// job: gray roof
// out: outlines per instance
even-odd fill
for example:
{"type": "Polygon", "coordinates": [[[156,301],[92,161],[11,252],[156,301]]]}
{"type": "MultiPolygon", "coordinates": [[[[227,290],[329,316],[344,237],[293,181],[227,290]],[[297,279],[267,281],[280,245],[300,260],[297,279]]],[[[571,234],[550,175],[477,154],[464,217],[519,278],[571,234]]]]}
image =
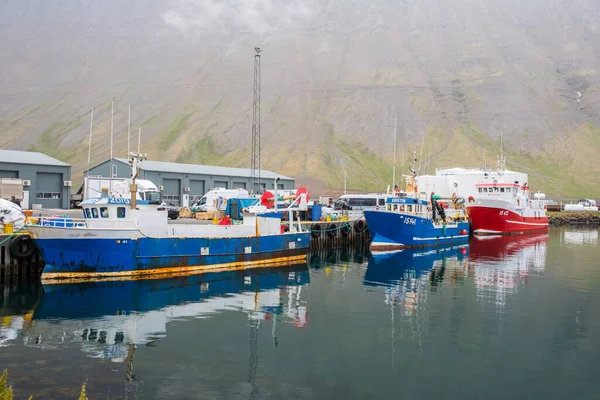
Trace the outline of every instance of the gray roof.
{"type": "Polygon", "coordinates": [[[39,152],[16,151],[12,150],[6,150],[0,149],[0,162],[4,163],[23,164],[45,165],[50,166],[64,166],[69,167],[70,165],[66,163],[39,152]]]}
{"type": "MultiPolygon", "coordinates": [[[[226,176],[251,178],[251,169],[245,168],[238,168],[215,166],[211,166],[195,164],[189,164],[154,161],[143,161],[141,165],[142,170],[158,172],[183,173],[189,174],[226,176]]],[[[265,170],[261,170],[260,177],[266,179],[274,179],[278,177],[281,179],[289,180],[293,180],[293,178],[265,170]]],[[[127,159],[115,158],[117,161],[128,164],[127,159]]]]}

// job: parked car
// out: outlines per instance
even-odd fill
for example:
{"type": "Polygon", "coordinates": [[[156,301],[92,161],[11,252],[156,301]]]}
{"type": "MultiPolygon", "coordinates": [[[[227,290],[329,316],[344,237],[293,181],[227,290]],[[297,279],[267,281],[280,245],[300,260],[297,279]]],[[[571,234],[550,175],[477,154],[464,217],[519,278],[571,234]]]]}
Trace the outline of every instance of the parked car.
{"type": "Polygon", "coordinates": [[[161,207],[167,210],[168,214],[168,218],[174,220],[178,218],[180,214],[179,209],[178,207],[173,205],[174,204],[167,204],[164,200],[161,204],[161,207]]]}

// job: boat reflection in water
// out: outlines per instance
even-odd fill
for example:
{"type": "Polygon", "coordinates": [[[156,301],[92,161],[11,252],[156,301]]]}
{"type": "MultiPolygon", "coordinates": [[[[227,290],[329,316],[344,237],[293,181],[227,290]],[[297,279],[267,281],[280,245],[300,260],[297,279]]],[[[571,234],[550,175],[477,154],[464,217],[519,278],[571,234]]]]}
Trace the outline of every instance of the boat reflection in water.
{"type": "Polygon", "coordinates": [[[0,326],[0,335],[5,346],[22,339],[25,345],[43,348],[58,348],[66,344],[80,343],[81,350],[90,356],[110,359],[115,362],[123,362],[131,350],[130,346],[148,344],[167,335],[168,323],[179,319],[208,318],[213,314],[228,310],[240,311],[248,314],[250,325],[257,326],[261,320],[270,319],[293,323],[299,328],[307,325],[307,311],[305,302],[300,299],[301,287],[309,283],[308,266],[304,265],[279,269],[267,268],[198,275],[181,278],[112,282],[95,282],[76,284],[55,284],[44,287],[44,292],[39,302],[31,310],[20,315],[5,315],[0,326]]]}
{"type": "Polygon", "coordinates": [[[445,264],[448,259],[461,260],[468,254],[468,245],[445,247],[439,247],[434,249],[428,248],[407,249],[400,251],[371,255],[369,259],[368,266],[364,279],[364,285],[378,285],[393,286],[407,281],[426,277],[435,280],[444,272],[445,264]],[[442,268],[436,272],[436,267],[442,268]]]}
{"type": "Polygon", "coordinates": [[[363,282],[365,286],[386,286],[386,303],[399,300],[405,307],[406,312],[414,310],[421,301],[426,299],[426,289],[430,283],[434,287],[443,280],[447,262],[463,261],[468,255],[468,245],[429,249],[406,249],[401,251],[383,254],[371,255],[369,259],[363,282]]]}
{"type": "Polygon", "coordinates": [[[474,278],[477,288],[479,300],[483,302],[493,302],[501,311],[506,304],[506,295],[516,293],[520,284],[526,284],[529,275],[538,275],[544,271],[546,261],[548,233],[528,235],[486,236],[475,236],[470,245],[470,260],[476,267],[474,271],[474,278]]]}
{"type": "Polygon", "coordinates": [[[390,334],[392,346],[392,360],[394,360],[396,333],[396,326],[407,324],[412,340],[421,346],[423,337],[428,328],[427,298],[430,291],[435,291],[437,287],[443,280],[447,265],[454,269],[460,269],[459,265],[466,263],[469,250],[467,245],[433,249],[429,248],[406,249],[401,251],[371,255],[369,259],[363,282],[364,285],[373,289],[384,288],[384,302],[389,309],[390,315],[390,334]],[[396,307],[400,308],[400,315],[396,316],[396,307]]]}
{"type": "Polygon", "coordinates": [[[563,230],[561,237],[561,245],[568,247],[572,247],[597,246],[598,240],[599,232],[597,228],[591,229],[580,229],[572,231],[568,230],[563,230]]]}

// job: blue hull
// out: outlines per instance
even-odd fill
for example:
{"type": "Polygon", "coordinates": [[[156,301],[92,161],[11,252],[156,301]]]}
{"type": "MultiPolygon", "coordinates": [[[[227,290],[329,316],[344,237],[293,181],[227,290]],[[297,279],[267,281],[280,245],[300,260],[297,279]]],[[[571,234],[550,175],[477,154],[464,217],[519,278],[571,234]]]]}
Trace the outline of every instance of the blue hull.
{"type": "Polygon", "coordinates": [[[469,226],[469,222],[459,222],[454,226],[438,227],[434,226],[431,220],[424,218],[408,215],[384,211],[364,211],[365,220],[372,239],[371,250],[390,250],[404,248],[434,246],[441,246],[465,243],[468,243],[469,226]]]}
{"type": "Polygon", "coordinates": [[[136,240],[126,239],[101,239],[83,238],[61,239],[35,239],[36,244],[46,265],[42,275],[42,280],[114,277],[159,274],[179,274],[226,270],[242,269],[252,266],[282,264],[305,259],[308,250],[310,237],[309,232],[268,236],[236,238],[141,238],[136,240]]]}

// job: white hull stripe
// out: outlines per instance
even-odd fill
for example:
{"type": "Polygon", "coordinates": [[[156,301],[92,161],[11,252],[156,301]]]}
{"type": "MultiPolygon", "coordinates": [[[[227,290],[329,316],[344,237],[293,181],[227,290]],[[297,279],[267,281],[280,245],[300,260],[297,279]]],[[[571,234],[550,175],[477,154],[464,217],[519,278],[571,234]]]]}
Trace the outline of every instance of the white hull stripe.
{"type": "Polygon", "coordinates": [[[436,240],[445,239],[464,238],[468,237],[468,235],[458,235],[454,236],[450,236],[438,237],[425,238],[413,237],[413,240],[418,241],[436,240]]]}
{"type": "Polygon", "coordinates": [[[535,226],[547,226],[550,224],[546,223],[533,223],[517,221],[506,220],[506,222],[516,224],[528,225],[535,226]]]}

